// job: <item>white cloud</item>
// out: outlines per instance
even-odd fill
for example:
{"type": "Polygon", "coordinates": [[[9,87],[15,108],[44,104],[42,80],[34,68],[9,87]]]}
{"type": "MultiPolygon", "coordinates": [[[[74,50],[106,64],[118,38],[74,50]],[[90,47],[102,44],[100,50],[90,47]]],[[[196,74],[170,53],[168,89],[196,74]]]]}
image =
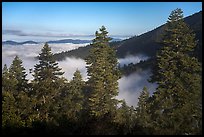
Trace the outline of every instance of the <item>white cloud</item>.
{"type": "Polygon", "coordinates": [[[117,98],[120,99],[125,99],[127,104],[127,105],[132,106],[136,106],[138,102],[138,98],[144,86],[146,86],[151,95],[156,88],[156,84],[149,83],[147,80],[149,77],[151,73],[150,74],[150,70],[145,70],[143,71],[134,73],[128,76],[124,76],[118,81],[119,83],[119,94],[117,98]]]}
{"type": "MultiPolygon", "coordinates": [[[[35,57],[37,57],[41,51],[41,50],[44,45],[44,43],[40,43],[42,44],[33,44],[27,45],[29,44],[23,45],[3,45],[2,48],[2,69],[5,63],[9,67],[13,60],[16,55],[18,55],[23,62],[23,65],[26,69],[26,73],[28,74],[27,78],[30,79],[32,79],[32,75],[29,73],[29,69],[34,68],[34,65],[38,63],[38,60],[35,60],[35,57]]],[[[84,69],[83,70],[81,66],[75,66],[81,64],[85,65],[85,63],[83,63],[83,60],[71,59],[66,59],[66,60],[59,63],[60,67],[63,67],[63,71],[64,69],[66,72],[65,76],[68,76],[68,80],[71,76],[71,74],[74,70],[74,68],[79,68],[77,69],[82,70],[83,74],[85,72],[84,69]],[[71,70],[67,70],[69,67],[73,69],[71,70]],[[76,63],[79,62],[81,63],[76,63]]],[[[49,44],[53,53],[58,53],[63,51],[67,51],[88,45],[86,44],[74,44],[69,43],[65,44],[49,44]]],[[[83,75],[85,78],[84,74],[83,75]]]]}
{"type": "Polygon", "coordinates": [[[86,80],[87,80],[87,75],[86,66],[85,68],[86,64],[85,61],[83,59],[71,58],[67,58],[63,61],[61,61],[60,60],[59,65],[62,69],[63,72],[65,72],[64,75],[68,80],[72,79],[74,72],[78,69],[81,73],[83,79],[86,80]]]}
{"type": "Polygon", "coordinates": [[[136,56],[130,55],[129,55],[124,58],[119,58],[118,60],[122,68],[123,65],[124,67],[124,64],[128,65],[129,63],[133,63],[134,64],[138,63],[142,60],[146,60],[150,57],[140,54],[138,55],[134,55],[136,56]]]}

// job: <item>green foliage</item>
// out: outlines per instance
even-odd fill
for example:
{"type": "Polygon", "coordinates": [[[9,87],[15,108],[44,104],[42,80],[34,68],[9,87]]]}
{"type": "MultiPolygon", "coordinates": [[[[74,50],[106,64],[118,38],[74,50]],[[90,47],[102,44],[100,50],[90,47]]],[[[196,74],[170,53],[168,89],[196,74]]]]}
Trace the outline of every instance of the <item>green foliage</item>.
{"type": "Polygon", "coordinates": [[[138,99],[139,99],[138,105],[136,109],[137,114],[137,118],[140,125],[141,124],[144,128],[148,127],[148,126],[150,119],[150,114],[148,113],[149,107],[148,102],[147,102],[149,98],[149,92],[148,92],[146,87],[144,87],[143,90],[140,95],[138,99]]]}
{"type": "Polygon", "coordinates": [[[12,93],[8,91],[3,91],[2,96],[2,126],[3,128],[7,128],[11,127],[14,128],[18,128],[24,126],[25,122],[21,120],[20,116],[17,114],[16,113],[17,107],[16,109],[15,103],[16,101],[12,93]]]}
{"type": "Polygon", "coordinates": [[[58,97],[61,89],[64,82],[62,78],[58,77],[64,74],[64,72],[61,72],[61,68],[58,67],[58,63],[55,62],[51,49],[47,43],[46,43],[42,49],[40,54],[39,55],[39,63],[34,66],[35,67],[34,72],[34,79],[32,82],[33,86],[32,97],[36,99],[34,106],[34,110],[37,115],[38,119],[44,121],[42,120],[48,121],[53,119],[53,113],[57,111],[57,106],[55,105],[57,97],[58,97]]]}
{"type": "Polygon", "coordinates": [[[165,34],[163,38],[163,42],[164,46],[161,51],[157,55],[156,63],[156,68],[153,75],[151,80],[157,82],[159,86],[154,94],[155,99],[153,103],[155,109],[152,113],[155,115],[156,119],[152,119],[156,121],[154,126],[158,134],[197,134],[201,127],[195,123],[200,121],[201,117],[201,108],[197,106],[201,106],[201,65],[196,58],[191,55],[196,46],[195,36],[189,28],[183,21],[183,13],[181,9],[175,9],[169,17],[165,31],[165,34]]]}
{"type": "Polygon", "coordinates": [[[121,105],[122,106],[117,109],[116,118],[115,116],[114,121],[117,125],[118,130],[119,134],[128,135],[126,134],[131,134],[132,132],[132,131],[137,123],[136,122],[136,114],[134,108],[132,107],[127,106],[125,101],[123,100],[121,105]]]}
{"type": "Polygon", "coordinates": [[[6,91],[11,91],[15,93],[13,94],[18,94],[18,91],[26,91],[28,85],[27,84],[28,80],[26,79],[27,73],[26,75],[25,69],[22,65],[22,60],[17,56],[16,56],[13,61],[12,64],[11,64],[9,69],[8,70],[6,65],[4,65],[2,77],[2,88],[6,91]]]}
{"type": "Polygon", "coordinates": [[[22,60],[17,56],[16,56],[13,61],[9,69],[9,73],[12,79],[16,79],[18,83],[17,83],[16,87],[17,85],[16,90],[19,91],[26,91],[27,86],[27,82],[28,80],[26,79],[27,73],[26,75],[25,69],[22,65],[22,60]]]}
{"type": "Polygon", "coordinates": [[[96,116],[102,116],[107,113],[115,110],[117,104],[117,100],[113,98],[118,95],[118,84],[117,80],[119,79],[119,71],[117,67],[117,59],[115,53],[115,51],[108,45],[110,40],[111,39],[107,36],[108,32],[107,32],[105,27],[103,25],[100,29],[100,34],[97,30],[95,34],[96,38],[92,41],[94,42],[91,44],[93,48],[91,48],[89,56],[86,58],[88,77],[89,75],[88,86],[89,86],[91,91],[90,92],[88,102],[89,100],[89,107],[91,115],[96,116]]]}
{"type": "Polygon", "coordinates": [[[2,73],[2,91],[14,91],[16,88],[16,84],[17,86],[18,81],[12,77],[13,76],[9,73],[9,69],[8,69],[6,64],[5,63],[2,73]]]}
{"type": "Polygon", "coordinates": [[[34,81],[37,82],[42,81],[48,79],[54,80],[58,79],[58,77],[64,74],[64,72],[60,72],[61,70],[62,69],[57,66],[58,64],[55,60],[51,51],[51,49],[47,43],[45,43],[44,47],[42,49],[40,54],[39,55],[39,64],[37,64],[33,67],[35,67],[34,72],[34,81]]]}
{"type": "Polygon", "coordinates": [[[76,70],[76,71],[72,80],[63,88],[63,93],[62,91],[61,98],[60,109],[59,111],[65,116],[69,119],[77,121],[80,117],[81,116],[81,112],[83,108],[84,99],[83,90],[85,83],[82,79],[82,77],[79,71],[80,70],[76,70]]]}
{"type": "Polygon", "coordinates": [[[146,87],[144,87],[143,90],[140,95],[138,99],[139,99],[136,109],[137,126],[138,124],[142,129],[145,134],[151,134],[150,131],[151,133],[151,128],[153,128],[151,122],[152,122],[151,120],[150,105],[150,97],[149,92],[148,92],[146,87]]]}
{"type": "Polygon", "coordinates": [[[30,113],[30,103],[29,101],[30,99],[27,94],[27,89],[28,85],[27,84],[28,80],[26,78],[25,68],[22,65],[22,60],[20,60],[18,56],[16,56],[13,61],[9,69],[8,70],[6,65],[4,65],[4,67],[2,77],[2,93],[3,97],[2,104],[3,108],[2,109],[3,123],[3,127],[6,128],[16,128],[27,127],[31,125],[30,113]]]}

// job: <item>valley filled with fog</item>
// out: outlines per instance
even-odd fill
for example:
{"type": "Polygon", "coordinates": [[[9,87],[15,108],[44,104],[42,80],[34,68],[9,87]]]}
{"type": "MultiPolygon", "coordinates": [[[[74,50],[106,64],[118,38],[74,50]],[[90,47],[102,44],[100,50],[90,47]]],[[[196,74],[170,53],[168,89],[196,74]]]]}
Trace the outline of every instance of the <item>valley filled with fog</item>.
{"type": "MultiPolygon", "coordinates": [[[[126,76],[122,76],[119,80],[119,94],[117,98],[120,99],[125,99],[127,105],[132,106],[136,106],[138,101],[138,98],[144,86],[146,86],[147,87],[150,94],[155,90],[156,86],[156,84],[149,83],[147,80],[151,74],[150,70],[147,69],[142,71],[133,73],[130,75],[126,76]]],[[[42,46],[43,47],[44,43],[40,43],[42,44],[36,44],[14,45],[3,45],[2,48],[2,69],[5,63],[6,65],[7,63],[7,67],[9,67],[15,56],[18,55],[23,62],[23,66],[26,68],[27,78],[27,79],[32,80],[32,77],[33,78],[31,73],[29,73],[29,69],[34,69],[34,65],[38,63],[38,61],[36,58],[41,51],[42,46]]],[[[86,64],[84,60],[79,58],[69,57],[68,56],[65,60],[61,61],[58,62],[60,67],[65,72],[63,76],[69,80],[71,80],[73,76],[73,73],[78,69],[81,73],[84,80],[87,80],[86,68],[86,64]]],[[[49,44],[52,50],[52,53],[58,53],[63,51],[67,51],[88,45],[90,43],[82,44],[76,44],[68,43],[66,44],[49,44]]],[[[134,56],[130,55],[123,58],[119,58],[118,61],[122,67],[124,64],[135,63],[133,64],[138,63],[142,60],[148,60],[146,59],[150,58],[144,55],[140,55],[134,56]]]]}

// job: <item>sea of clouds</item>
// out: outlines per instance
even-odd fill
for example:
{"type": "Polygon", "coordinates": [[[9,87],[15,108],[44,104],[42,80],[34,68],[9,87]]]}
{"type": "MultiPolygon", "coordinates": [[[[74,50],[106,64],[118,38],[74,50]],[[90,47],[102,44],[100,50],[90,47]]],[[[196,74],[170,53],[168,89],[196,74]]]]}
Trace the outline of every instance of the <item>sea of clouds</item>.
{"type": "MultiPolygon", "coordinates": [[[[29,73],[29,69],[34,69],[34,65],[40,62],[34,58],[37,57],[41,51],[41,50],[44,44],[44,43],[40,44],[36,44],[14,45],[3,45],[2,48],[2,69],[5,63],[7,66],[11,66],[10,65],[16,55],[18,55],[23,62],[23,65],[26,69],[27,74],[28,74],[27,78],[30,79],[32,79],[32,75],[29,73]]],[[[66,60],[64,61],[58,62],[60,67],[65,71],[65,77],[68,77],[66,78],[71,79],[73,75],[77,68],[78,69],[83,72],[85,71],[85,62],[81,59],[70,58],[66,58],[66,60]]],[[[90,43],[82,44],[76,44],[68,43],[66,44],[49,44],[53,53],[59,53],[63,51],[68,51],[82,47],[87,45],[90,43]]]]}
{"type": "Polygon", "coordinates": [[[149,57],[145,55],[141,54],[136,54],[138,55],[128,55],[124,58],[119,58],[118,61],[119,62],[121,67],[122,67],[126,64],[127,65],[131,63],[135,64],[141,62],[139,61],[143,61],[149,59],[149,57]]]}
{"type": "Polygon", "coordinates": [[[151,71],[149,69],[138,72],[132,73],[132,74],[127,76],[123,76],[118,82],[119,82],[119,94],[117,98],[123,100],[121,99],[125,99],[127,105],[132,106],[136,106],[138,102],[138,97],[139,97],[141,92],[145,85],[147,88],[148,92],[149,92],[151,96],[152,94],[155,90],[157,86],[156,84],[150,83],[147,80],[151,74],[151,71]]]}
{"type": "MultiPolygon", "coordinates": [[[[149,92],[151,93],[155,90],[156,86],[155,84],[148,83],[147,79],[148,79],[151,73],[150,70],[145,70],[143,71],[134,73],[128,76],[124,76],[118,81],[119,83],[119,94],[117,98],[120,99],[125,99],[126,103],[130,106],[136,106],[138,101],[138,98],[144,86],[146,86],[147,87],[149,92]]],[[[23,66],[26,68],[27,78],[31,80],[33,79],[32,74],[29,73],[29,69],[34,69],[34,65],[40,62],[34,58],[39,55],[44,44],[42,43],[43,44],[21,45],[3,45],[2,48],[2,69],[5,63],[9,67],[15,56],[18,55],[23,62],[23,66]]],[[[71,80],[73,76],[73,73],[78,69],[81,73],[84,80],[87,80],[87,76],[86,65],[85,61],[82,59],[72,57],[72,58],[68,57],[64,60],[62,61],[58,61],[59,65],[65,73],[64,76],[65,77],[69,80],[71,80]]],[[[88,45],[88,43],[86,44],[74,44],[68,43],[66,44],[49,44],[51,48],[53,53],[58,53],[63,51],[67,51],[88,45]]],[[[134,56],[126,56],[128,57],[118,59],[118,61],[121,65],[122,67],[124,64],[135,63],[133,64],[140,62],[140,60],[144,60],[148,59],[148,57],[144,55],[138,55],[134,56]]]]}

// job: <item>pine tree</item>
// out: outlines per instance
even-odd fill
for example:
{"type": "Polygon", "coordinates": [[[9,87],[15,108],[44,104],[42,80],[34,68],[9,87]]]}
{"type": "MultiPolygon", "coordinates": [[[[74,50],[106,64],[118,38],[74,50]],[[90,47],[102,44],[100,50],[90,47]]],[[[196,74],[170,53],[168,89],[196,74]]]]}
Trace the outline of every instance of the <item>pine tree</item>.
{"type": "Polygon", "coordinates": [[[143,128],[143,132],[146,134],[150,134],[150,131],[148,131],[151,127],[151,115],[149,110],[150,108],[149,103],[149,99],[150,97],[149,92],[148,92],[146,87],[144,87],[138,99],[139,99],[138,105],[137,105],[136,109],[137,125],[138,125],[143,128]]]}
{"type": "Polygon", "coordinates": [[[58,67],[58,63],[54,60],[53,55],[51,51],[51,49],[47,43],[46,43],[42,49],[40,54],[39,55],[39,64],[36,64],[34,70],[34,80],[32,81],[33,87],[32,98],[36,99],[32,102],[35,102],[34,106],[35,112],[40,120],[44,120],[47,121],[53,118],[50,118],[53,112],[54,113],[58,110],[54,110],[59,107],[57,107],[58,103],[56,103],[56,99],[59,95],[62,87],[64,84],[64,79],[63,77],[59,77],[65,73],[61,72],[61,68],[58,67]]]}
{"type": "Polygon", "coordinates": [[[60,72],[61,70],[62,69],[57,66],[58,64],[55,60],[53,56],[53,52],[52,54],[51,49],[47,43],[46,42],[42,49],[40,54],[39,55],[39,64],[37,64],[33,67],[35,67],[34,72],[34,81],[38,82],[48,79],[54,80],[53,81],[59,78],[58,76],[60,76],[64,74],[64,72],[60,72]]]}
{"type": "Polygon", "coordinates": [[[69,84],[70,93],[71,95],[69,96],[72,96],[71,100],[73,105],[71,106],[74,108],[74,112],[72,113],[78,114],[76,113],[80,114],[79,113],[82,109],[84,100],[83,89],[83,88],[85,84],[85,83],[82,79],[82,78],[81,74],[79,70],[76,70],[76,72],[74,74],[72,82],[71,80],[69,84]]]}
{"type": "Polygon", "coordinates": [[[82,78],[81,74],[79,70],[75,70],[77,71],[74,73],[73,79],[69,82],[65,88],[63,88],[63,91],[60,98],[61,100],[60,109],[61,113],[69,119],[76,120],[78,120],[80,117],[80,113],[83,107],[84,97],[83,92],[83,88],[85,84],[85,83],[82,79],[82,78]]]}
{"type": "Polygon", "coordinates": [[[21,59],[17,56],[16,56],[13,61],[9,69],[9,72],[13,79],[16,79],[18,81],[17,88],[16,90],[19,91],[26,91],[27,87],[27,84],[28,80],[26,79],[27,73],[26,75],[25,69],[22,64],[23,63],[21,59]]]}
{"type": "Polygon", "coordinates": [[[7,66],[5,63],[2,71],[2,77],[6,79],[7,77],[8,79],[8,72],[9,74],[7,66]]]}
{"type": "Polygon", "coordinates": [[[121,134],[125,135],[130,134],[132,134],[132,130],[134,130],[133,127],[134,129],[136,122],[135,124],[136,118],[136,114],[132,105],[130,108],[126,103],[125,100],[122,100],[121,105],[117,110],[117,114],[115,118],[114,117],[114,122],[115,122],[118,129],[118,133],[121,134]]]}
{"type": "Polygon", "coordinates": [[[2,74],[2,87],[5,91],[9,91],[15,93],[13,94],[18,94],[19,91],[27,91],[28,84],[27,86],[27,84],[28,80],[26,78],[27,74],[26,75],[25,69],[22,65],[22,60],[17,56],[16,56],[13,61],[9,69],[7,67],[5,63],[2,74]]]}
{"type": "Polygon", "coordinates": [[[183,17],[183,13],[181,9],[177,9],[172,11],[167,22],[164,36],[163,37],[163,43],[164,47],[162,49],[157,55],[156,62],[157,60],[156,68],[151,79],[152,82],[156,82],[158,84],[158,88],[154,94],[153,106],[152,106],[154,114],[153,120],[156,121],[154,126],[158,134],[199,134],[201,130],[201,113],[202,115],[201,108],[201,65],[196,58],[192,54],[196,46],[195,35],[190,29],[184,22],[183,17]]]}
{"type": "Polygon", "coordinates": [[[3,120],[3,126],[9,128],[13,129],[14,128],[19,128],[31,126],[31,120],[29,123],[31,111],[30,113],[29,109],[30,111],[30,98],[28,97],[27,88],[28,87],[27,82],[25,69],[22,65],[22,60],[17,56],[16,56],[13,61],[9,69],[8,70],[6,65],[4,65],[2,78],[3,100],[2,104],[3,106],[2,112],[3,120]]]}
{"type": "Polygon", "coordinates": [[[108,32],[107,32],[105,27],[103,25],[100,29],[100,32],[96,31],[95,35],[96,37],[91,45],[92,47],[89,55],[86,59],[88,76],[89,76],[88,84],[90,88],[90,92],[88,101],[89,101],[88,105],[89,103],[90,114],[94,116],[102,116],[115,110],[117,105],[117,101],[115,98],[118,94],[118,84],[117,80],[119,79],[119,71],[117,67],[118,62],[116,57],[115,52],[109,45],[110,38],[107,36],[108,32]]]}
{"type": "Polygon", "coordinates": [[[8,129],[6,128],[10,129],[23,127],[25,124],[25,122],[21,120],[20,116],[16,113],[17,111],[16,104],[15,106],[16,101],[15,97],[14,97],[12,92],[8,91],[3,91],[2,96],[2,125],[3,129],[8,129]]]}
{"type": "Polygon", "coordinates": [[[17,83],[18,83],[17,79],[13,78],[9,72],[9,69],[8,69],[6,64],[5,64],[2,71],[2,91],[4,91],[15,92],[16,90],[17,83]]]}

